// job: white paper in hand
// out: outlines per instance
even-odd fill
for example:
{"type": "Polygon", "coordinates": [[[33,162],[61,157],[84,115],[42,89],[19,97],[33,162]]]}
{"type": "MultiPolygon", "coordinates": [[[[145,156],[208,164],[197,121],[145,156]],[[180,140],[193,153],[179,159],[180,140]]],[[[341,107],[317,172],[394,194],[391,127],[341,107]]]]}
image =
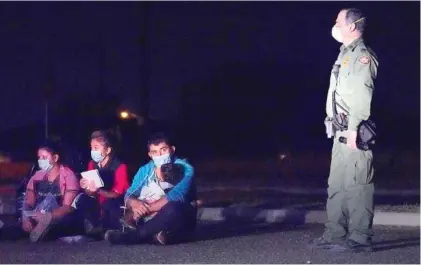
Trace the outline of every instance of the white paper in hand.
{"type": "Polygon", "coordinates": [[[93,181],[97,189],[103,187],[104,185],[102,178],[101,178],[97,169],[93,169],[95,170],[86,171],[81,173],[81,176],[85,179],[89,181],[93,181]]]}

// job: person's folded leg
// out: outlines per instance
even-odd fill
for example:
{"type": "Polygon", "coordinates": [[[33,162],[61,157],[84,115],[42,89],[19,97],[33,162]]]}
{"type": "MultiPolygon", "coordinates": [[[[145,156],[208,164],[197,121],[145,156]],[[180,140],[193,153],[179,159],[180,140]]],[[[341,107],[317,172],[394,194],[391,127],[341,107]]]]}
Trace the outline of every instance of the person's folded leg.
{"type": "Polygon", "coordinates": [[[61,218],[61,219],[53,221],[50,227],[46,238],[52,240],[63,237],[80,235],[84,234],[84,224],[83,220],[84,216],[83,212],[77,209],[66,215],[61,218]]]}
{"type": "Polygon", "coordinates": [[[48,213],[43,214],[42,213],[41,218],[37,219],[37,223],[36,225],[30,233],[29,238],[32,243],[38,242],[44,239],[44,236],[48,233],[53,221],[52,215],[49,211],[48,213]]]}
{"type": "Polygon", "coordinates": [[[86,194],[81,194],[78,198],[75,204],[76,205],[76,209],[82,213],[83,217],[82,217],[84,225],[85,233],[89,236],[97,237],[103,230],[101,220],[101,211],[99,203],[97,199],[93,197],[91,197],[86,194]]]}
{"type": "Polygon", "coordinates": [[[181,243],[190,240],[193,235],[196,228],[197,220],[197,208],[190,205],[186,205],[183,208],[181,221],[179,227],[169,227],[168,229],[164,229],[159,232],[153,236],[153,242],[160,245],[164,245],[181,243]]]}
{"type": "Polygon", "coordinates": [[[101,206],[102,211],[103,215],[102,221],[104,230],[111,230],[120,229],[121,227],[120,218],[122,217],[123,213],[123,209],[120,207],[124,205],[124,199],[122,198],[117,198],[115,199],[108,199],[103,202],[101,206]]]}
{"type": "Polygon", "coordinates": [[[154,236],[159,235],[163,231],[170,234],[179,235],[190,232],[188,226],[192,226],[192,222],[190,221],[192,214],[191,206],[187,204],[178,202],[169,202],[157,213],[155,217],[148,221],[139,225],[135,231],[119,232],[121,231],[108,231],[106,237],[107,240],[112,244],[133,244],[147,242],[154,238],[154,236]]]}

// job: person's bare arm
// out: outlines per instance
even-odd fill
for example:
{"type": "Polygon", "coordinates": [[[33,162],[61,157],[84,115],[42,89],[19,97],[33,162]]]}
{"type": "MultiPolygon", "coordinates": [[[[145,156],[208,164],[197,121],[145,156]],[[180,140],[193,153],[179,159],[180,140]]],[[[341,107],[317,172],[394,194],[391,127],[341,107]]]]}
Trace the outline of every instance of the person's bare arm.
{"type": "Polygon", "coordinates": [[[117,198],[121,195],[113,191],[108,191],[104,189],[98,189],[97,193],[102,196],[106,198],[113,199],[113,198],[117,198]]]}
{"type": "Polygon", "coordinates": [[[160,199],[148,204],[149,207],[148,208],[151,213],[157,212],[161,210],[168,202],[168,200],[165,195],[164,197],[160,198],[160,199]]]}
{"type": "Polygon", "coordinates": [[[127,203],[128,208],[132,210],[134,214],[137,218],[145,216],[149,214],[150,212],[148,205],[140,200],[133,198],[128,198],[127,203]]]}
{"type": "Polygon", "coordinates": [[[31,209],[36,206],[35,205],[36,198],[34,190],[30,189],[31,190],[26,190],[25,199],[24,209],[31,209]]]}
{"type": "Polygon", "coordinates": [[[36,197],[34,189],[34,183],[33,185],[35,174],[29,181],[26,188],[25,194],[24,205],[23,204],[24,210],[31,210],[35,207],[36,197]]]}

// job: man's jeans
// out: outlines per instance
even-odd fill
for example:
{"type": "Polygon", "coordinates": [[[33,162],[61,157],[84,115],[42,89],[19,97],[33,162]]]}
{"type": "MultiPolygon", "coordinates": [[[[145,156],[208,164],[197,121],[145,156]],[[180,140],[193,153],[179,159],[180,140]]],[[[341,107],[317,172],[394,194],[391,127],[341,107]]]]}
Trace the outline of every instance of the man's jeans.
{"type": "Polygon", "coordinates": [[[152,238],[155,235],[164,230],[169,235],[170,241],[174,241],[179,242],[188,239],[193,233],[196,227],[197,219],[197,209],[189,203],[177,202],[168,202],[156,215],[155,217],[145,222],[139,222],[137,226],[137,232],[141,240],[143,239],[147,240],[152,238]]]}

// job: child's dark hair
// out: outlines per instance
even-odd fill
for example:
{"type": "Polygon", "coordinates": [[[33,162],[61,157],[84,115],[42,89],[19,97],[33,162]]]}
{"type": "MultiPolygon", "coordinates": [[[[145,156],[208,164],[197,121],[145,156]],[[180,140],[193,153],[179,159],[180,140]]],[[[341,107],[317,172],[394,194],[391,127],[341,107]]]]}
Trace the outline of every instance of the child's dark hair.
{"type": "Polygon", "coordinates": [[[184,167],[178,164],[172,163],[169,163],[162,165],[161,170],[163,174],[164,181],[168,182],[174,185],[174,186],[178,184],[182,179],[184,175],[184,167]]]}
{"type": "Polygon", "coordinates": [[[158,132],[156,133],[155,133],[150,136],[148,141],[147,144],[148,150],[151,145],[157,145],[161,143],[165,143],[169,146],[173,146],[172,145],[168,137],[162,132],[158,132]]]}

